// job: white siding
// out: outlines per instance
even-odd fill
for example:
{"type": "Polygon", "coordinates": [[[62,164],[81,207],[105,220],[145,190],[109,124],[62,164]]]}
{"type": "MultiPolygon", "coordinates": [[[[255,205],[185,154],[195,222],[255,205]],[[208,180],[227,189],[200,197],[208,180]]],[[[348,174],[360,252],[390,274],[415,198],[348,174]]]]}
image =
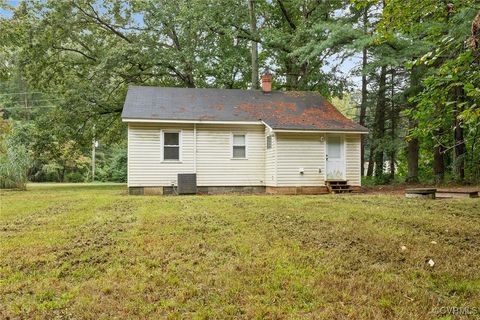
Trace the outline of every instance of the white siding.
{"type": "MultiPolygon", "coordinates": [[[[265,185],[265,137],[263,125],[234,126],[228,125],[203,125],[197,124],[197,151],[196,155],[197,167],[197,182],[199,186],[258,186],[265,185]],[[231,159],[231,132],[239,132],[246,133],[247,145],[247,159],[231,159]]],[[[194,124],[141,124],[129,123],[128,128],[128,186],[169,186],[177,181],[177,173],[194,173],[194,124]],[[162,161],[162,153],[161,134],[162,130],[174,130],[181,129],[181,162],[175,163],[162,161]]]]}
{"type": "Polygon", "coordinates": [[[325,143],[323,134],[299,133],[276,133],[277,169],[277,186],[323,186],[325,178],[325,143]],[[300,174],[299,169],[304,168],[304,175],[300,174]]]}
{"type": "Polygon", "coordinates": [[[360,171],[361,163],[361,140],[359,134],[346,134],[345,139],[346,147],[345,145],[346,153],[346,178],[350,185],[357,186],[361,186],[361,175],[360,171]]]}
{"type": "MultiPolygon", "coordinates": [[[[272,136],[272,149],[266,150],[266,138],[272,131],[261,125],[217,125],[197,124],[196,155],[197,182],[199,186],[324,186],[325,174],[325,135],[318,133],[277,133],[272,136]],[[247,159],[232,159],[231,132],[246,133],[247,145],[247,159]],[[301,167],[305,170],[303,175],[298,172],[301,167]]],[[[176,182],[178,173],[194,173],[194,124],[139,123],[128,123],[128,186],[169,186],[176,182]],[[181,162],[175,163],[162,161],[161,131],[173,129],[181,130],[181,162]]],[[[360,134],[345,134],[346,177],[351,185],[360,185],[360,134]]]]}
{"type": "Polygon", "coordinates": [[[265,126],[265,142],[269,135],[272,135],[272,146],[270,149],[266,149],[265,160],[265,176],[266,186],[276,186],[276,169],[277,165],[276,160],[276,138],[271,129],[265,126]]]}
{"type": "Polygon", "coordinates": [[[172,182],[176,183],[177,177],[177,173],[193,173],[193,125],[189,124],[172,125],[168,124],[139,124],[129,123],[128,128],[128,186],[170,186],[172,182]],[[181,162],[163,162],[162,155],[161,133],[163,129],[181,129],[181,162]]]}
{"type": "Polygon", "coordinates": [[[246,125],[242,126],[222,125],[203,125],[197,125],[197,182],[199,186],[261,186],[265,185],[265,151],[266,147],[264,129],[264,125],[246,125]],[[232,133],[246,133],[247,159],[232,159],[232,145],[231,143],[232,133]]]}

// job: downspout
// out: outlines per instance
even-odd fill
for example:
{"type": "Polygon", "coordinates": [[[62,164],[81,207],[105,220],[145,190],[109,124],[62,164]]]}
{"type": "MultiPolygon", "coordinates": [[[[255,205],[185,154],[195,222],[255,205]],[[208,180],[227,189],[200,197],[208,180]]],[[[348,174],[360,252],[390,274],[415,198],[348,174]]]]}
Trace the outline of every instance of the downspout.
{"type": "Polygon", "coordinates": [[[130,186],[130,167],[131,167],[130,163],[131,159],[130,150],[130,123],[127,123],[127,188],[131,187],[130,186]]]}
{"type": "Polygon", "coordinates": [[[194,173],[197,173],[197,132],[196,123],[194,123],[194,130],[193,135],[194,133],[194,144],[193,149],[194,147],[193,158],[193,169],[194,173]]]}

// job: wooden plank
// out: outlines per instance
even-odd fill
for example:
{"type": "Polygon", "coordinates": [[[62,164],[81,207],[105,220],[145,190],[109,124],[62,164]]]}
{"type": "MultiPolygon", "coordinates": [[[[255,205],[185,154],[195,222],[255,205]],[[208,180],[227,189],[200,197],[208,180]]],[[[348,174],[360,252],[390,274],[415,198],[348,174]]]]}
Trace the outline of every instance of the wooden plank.
{"type": "Polygon", "coordinates": [[[407,194],[427,194],[434,193],[438,190],[434,188],[413,188],[411,189],[406,189],[405,192],[407,194]]]}
{"type": "Polygon", "coordinates": [[[439,190],[436,192],[436,196],[440,198],[478,198],[479,196],[478,191],[468,191],[448,190],[439,190]]]}

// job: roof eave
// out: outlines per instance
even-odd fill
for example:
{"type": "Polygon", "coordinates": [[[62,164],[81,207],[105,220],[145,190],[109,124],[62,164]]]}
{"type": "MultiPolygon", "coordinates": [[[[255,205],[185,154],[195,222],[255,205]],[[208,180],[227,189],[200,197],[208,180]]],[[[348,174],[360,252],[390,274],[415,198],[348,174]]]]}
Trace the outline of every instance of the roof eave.
{"type": "Polygon", "coordinates": [[[221,120],[203,120],[187,119],[183,120],[171,119],[161,119],[139,118],[132,118],[124,117],[121,122],[136,123],[178,123],[201,124],[222,124],[245,125],[261,125],[264,123],[261,121],[253,121],[221,120]]]}
{"type": "Polygon", "coordinates": [[[350,129],[294,129],[288,128],[290,129],[278,128],[273,128],[272,130],[273,132],[284,133],[339,133],[346,134],[344,133],[357,134],[369,134],[368,130],[350,129]]]}

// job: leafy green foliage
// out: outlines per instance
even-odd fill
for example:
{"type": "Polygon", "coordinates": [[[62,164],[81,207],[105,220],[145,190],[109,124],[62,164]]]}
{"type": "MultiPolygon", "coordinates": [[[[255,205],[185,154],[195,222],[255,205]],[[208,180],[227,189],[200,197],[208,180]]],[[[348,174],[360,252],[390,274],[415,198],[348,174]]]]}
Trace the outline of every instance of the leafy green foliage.
{"type": "MultiPolygon", "coordinates": [[[[395,162],[401,168],[408,159],[403,152],[408,141],[419,138],[422,158],[433,159],[433,151],[440,145],[445,149],[445,166],[453,170],[465,166],[469,180],[480,179],[478,135],[479,112],[478,53],[467,48],[471,22],[479,7],[475,0],[430,1],[400,0],[334,0],[330,1],[296,0],[254,1],[256,28],[250,28],[248,2],[235,0],[127,1],[106,0],[64,1],[30,0],[11,6],[2,2],[1,7],[13,11],[13,17],[0,17],[0,107],[4,118],[21,120],[25,131],[14,135],[33,157],[29,178],[35,181],[92,180],[88,162],[93,138],[110,147],[98,149],[97,179],[125,181],[124,158],[116,148],[124,144],[125,130],[119,115],[129,85],[192,87],[249,88],[251,81],[250,49],[252,41],[258,43],[260,70],[273,69],[275,89],[316,91],[329,98],[334,98],[340,106],[352,79],[338,72],[343,60],[365,54],[365,64],[354,69],[352,74],[363,76],[365,84],[361,104],[366,113],[362,120],[371,130],[365,155],[374,154],[378,168],[383,159],[395,162]],[[465,151],[455,148],[463,133],[465,151]]],[[[420,173],[432,171],[432,161],[421,161],[420,173]]],[[[385,178],[381,170],[375,170],[381,181],[385,178]]]]}
{"type": "Polygon", "coordinates": [[[26,189],[27,177],[27,171],[30,166],[31,159],[26,148],[22,145],[17,145],[11,137],[11,129],[9,124],[2,120],[0,120],[0,188],[12,188],[24,190],[26,189]]]}
{"type": "Polygon", "coordinates": [[[127,154],[127,148],[125,144],[117,145],[109,147],[100,148],[100,152],[97,152],[97,166],[95,180],[100,181],[127,182],[127,163],[128,159],[127,154]]]}

